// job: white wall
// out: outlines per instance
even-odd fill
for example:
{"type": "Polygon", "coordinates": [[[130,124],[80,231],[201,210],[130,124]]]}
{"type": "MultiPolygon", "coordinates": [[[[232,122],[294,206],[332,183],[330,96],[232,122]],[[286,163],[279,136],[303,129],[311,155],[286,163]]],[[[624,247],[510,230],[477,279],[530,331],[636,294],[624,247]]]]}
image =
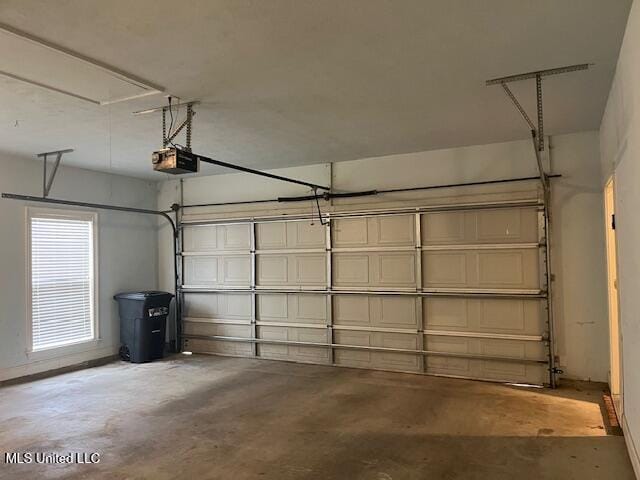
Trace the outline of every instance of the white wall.
{"type": "Polygon", "coordinates": [[[606,181],[613,172],[615,176],[615,198],[616,230],[618,254],[618,286],[620,305],[620,323],[622,342],[624,424],[627,442],[636,473],[640,478],[640,460],[638,456],[640,445],[640,374],[637,369],[640,364],[640,148],[640,3],[636,0],[632,7],[615,75],[600,131],[602,170],[602,182],[606,181]]]}
{"type": "Polygon", "coordinates": [[[553,137],[551,141],[553,171],[564,176],[552,181],[552,257],[553,273],[557,276],[554,285],[554,309],[560,367],[565,370],[565,376],[572,378],[601,381],[607,381],[609,366],[608,326],[606,287],[606,273],[603,193],[600,183],[598,132],[583,133],[553,137]]]}
{"type": "MultiPolygon", "coordinates": [[[[564,176],[553,181],[553,237],[556,298],[557,353],[566,377],[606,381],[608,368],[606,286],[598,137],[597,131],[552,137],[551,161],[554,172],[564,176]]],[[[280,174],[326,185],[332,181],[334,190],[352,191],[433,185],[534,176],[537,170],[531,141],[520,141],[390,156],[327,164],[276,170],[280,174]]],[[[309,194],[308,188],[245,174],[226,174],[213,176],[184,178],[184,200],[185,204],[266,199],[280,196],[309,194]]],[[[538,186],[536,181],[525,184],[505,184],[488,187],[471,187],[389,195],[338,202],[344,205],[380,201],[413,203],[436,198],[449,201],[483,193],[498,196],[504,192],[530,192],[538,186]]],[[[169,289],[172,284],[170,237],[165,227],[160,236],[160,288],[169,289]]],[[[179,180],[170,180],[159,185],[158,208],[165,209],[179,199],[179,180]]],[[[263,208],[274,214],[285,210],[282,204],[267,204],[263,206],[231,206],[214,210],[230,215],[263,208]]],[[[311,209],[311,204],[296,204],[297,208],[311,209]]]]}
{"type": "MultiPolygon", "coordinates": [[[[142,215],[102,211],[98,211],[99,271],[99,342],[84,344],[63,351],[27,353],[26,282],[26,261],[27,255],[25,213],[27,203],[13,200],[0,199],[0,380],[36,373],[115,354],[119,346],[119,328],[117,306],[112,297],[117,292],[133,289],[154,289],[157,283],[157,235],[156,220],[142,215]]],[[[140,180],[74,168],[60,167],[49,197],[62,199],[148,208],[155,208],[155,184],[140,180]]],[[[42,163],[37,161],[3,157],[0,161],[0,191],[42,196],[42,163]]],[[[74,207],[61,206],[57,208],[70,209],[74,207]]],[[[32,204],[48,208],[45,204],[32,204]]]]}

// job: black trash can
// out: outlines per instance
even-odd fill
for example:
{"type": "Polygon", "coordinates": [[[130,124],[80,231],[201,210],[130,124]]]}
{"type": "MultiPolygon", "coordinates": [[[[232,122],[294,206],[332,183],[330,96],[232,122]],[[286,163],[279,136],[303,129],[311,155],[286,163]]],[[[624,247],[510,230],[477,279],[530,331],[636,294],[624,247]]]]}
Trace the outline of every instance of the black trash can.
{"type": "Polygon", "coordinates": [[[166,331],[166,322],[172,297],[171,293],[159,291],[141,291],[139,292],[119,293],[113,297],[119,303],[120,326],[120,338],[121,342],[120,357],[124,360],[134,363],[148,362],[163,357],[164,351],[166,331]]]}

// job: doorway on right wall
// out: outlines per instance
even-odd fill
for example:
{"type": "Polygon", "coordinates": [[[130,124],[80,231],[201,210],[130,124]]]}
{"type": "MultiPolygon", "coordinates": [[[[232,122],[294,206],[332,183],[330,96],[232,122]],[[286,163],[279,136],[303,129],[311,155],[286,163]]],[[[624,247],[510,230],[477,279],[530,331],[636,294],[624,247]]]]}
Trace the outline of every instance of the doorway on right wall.
{"type": "Polygon", "coordinates": [[[622,418],[623,409],[622,392],[623,388],[622,381],[622,364],[621,360],[622,350],[621,332],[619,322],[619,302],[618,293],[616,228],[615,219],[615,181],[613,175],[605,185],[604,195],[605,207],[605,222],[607,258],[609,331],[610,353],[610,360],[609,383],[612,398],[618,418],[622,418]]]}

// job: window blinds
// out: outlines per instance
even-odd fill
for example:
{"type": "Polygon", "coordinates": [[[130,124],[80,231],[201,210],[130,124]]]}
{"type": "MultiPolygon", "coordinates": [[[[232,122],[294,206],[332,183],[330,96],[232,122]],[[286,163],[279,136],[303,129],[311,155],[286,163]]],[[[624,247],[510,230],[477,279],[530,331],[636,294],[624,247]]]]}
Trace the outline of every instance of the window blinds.
{"type": "Polygon", "coordinates": [[[49,348],[94,339],[94,325],[93,298],[94,294],[93,221],[48,217],[32,217],[30,222],[31,234],[31,297],[32,343],[33,350],[49,348]]]}

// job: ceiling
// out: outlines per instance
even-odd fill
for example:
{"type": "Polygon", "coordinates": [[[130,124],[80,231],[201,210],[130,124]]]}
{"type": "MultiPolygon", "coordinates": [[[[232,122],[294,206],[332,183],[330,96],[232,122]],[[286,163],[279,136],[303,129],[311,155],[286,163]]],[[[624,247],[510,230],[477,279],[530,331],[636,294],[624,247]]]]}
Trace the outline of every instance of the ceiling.
{"type": "MultiPolygon", "coordinates": [[[[494,77],[578,63],[595,63],[589,70],[544,79],[545,134],[557,134],[599,128],[632,0],[267,0],[132,0],[0,0],[1,22],[151,82],[183,100],[201,100],[194,122],[193,147],[197,153],[260,169],[336,161],[527,138],[528,128],[499,87],[485,87],[484,80],[494,77]]],[[[0,76],[0,153],[32,158],[36,153],[62,148],[77,150],[64,159],[65,164],[158,180],[167,176],[152,171],[149,154],[161,144],[161,114],[134,116],[131,112],[165,104],[162,94],[103,107],[0,76]]],[[[531,115],[535,114],[533,81],[511,84],[531,115]]],[[[35,61],[25,52],[24,64],[35,61]]]]}

